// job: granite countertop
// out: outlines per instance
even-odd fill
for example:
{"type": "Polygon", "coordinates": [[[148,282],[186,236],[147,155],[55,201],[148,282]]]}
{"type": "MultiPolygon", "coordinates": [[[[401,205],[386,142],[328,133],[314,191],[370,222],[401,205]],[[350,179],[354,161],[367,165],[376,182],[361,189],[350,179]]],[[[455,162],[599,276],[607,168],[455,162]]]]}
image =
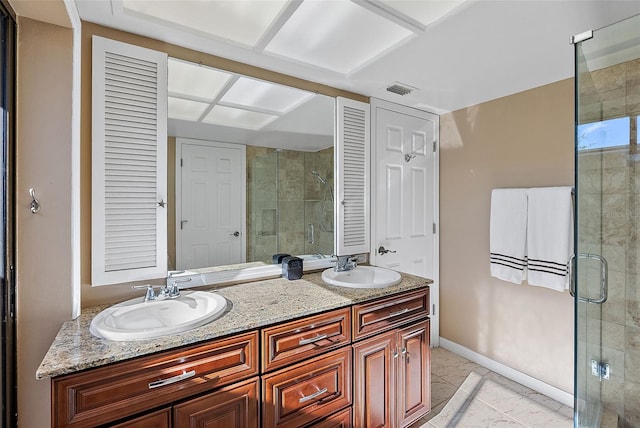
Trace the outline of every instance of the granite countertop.
{"type": "MultiPolygon", "coordinates": [[[[224,315],[208,324],[179,334],[151,339],[125,342],[100,339],[91,335],[89,326],[93,317],[108,306],[99,306],[85,309],[79,318],[64,323],[36,372],[36,378],[41,379],[53,377],[204,341],[342,307],[402,292],[425,287],[433,281],[424,278],[402,273],[402,280],[398,285],[381,289],[358,289],[328,286],[321,279],[321,273],[304,274],[302,279],[292,281],[282,278],[258,281],[210,289],[227,299],[228,305],[224,315]]],[[[207,290],[203,286],[198,290],[207,290]]]]}

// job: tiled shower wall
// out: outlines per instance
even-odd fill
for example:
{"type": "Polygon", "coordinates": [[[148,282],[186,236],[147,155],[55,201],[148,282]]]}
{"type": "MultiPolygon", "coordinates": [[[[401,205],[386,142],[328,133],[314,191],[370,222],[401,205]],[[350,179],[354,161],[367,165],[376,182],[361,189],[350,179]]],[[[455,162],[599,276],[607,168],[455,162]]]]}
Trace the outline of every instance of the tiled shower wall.
{"type": "MultiPolygon", "coordinates": [[[[579,229],[578,238],[579,252],[602,254],[609,263],[609,298],[603,305],[582,305],[587,317],[578,316],[579,353],[586,352],[587,359],[599,358],[599,342],[602,341],[602,361],[611,365],[611,379],[602,381],[591,375],[591,364],[578,365],[579,376],[585,376],[590,391],[601,392],[603,405],[619,414],[621,427],[640,427],[640,171],[637,135],[638,115],[640,111],[640,59],[579,75],[579,124],[591,123],[614,118],[630,117],[630,141],[620,142],[620,146],[603,150],[580,151],[578,155],[579,229]]],[[[597,295],[599,286],[597,264],[593,264],[584,272],[580,272],[579,285],[582,289],[581,294],[597,295]]]]}
{"type": "Polygon", "coordinates": [[[333,147],[317,152],[307,152],[247,146],[247,261],[262,261],[270,263],[274,254],[283,253],[296,255],[307,254],[333,254],[333,147]],[[310,171],[315,171],[328,182],[325,186],[310,171]]]}

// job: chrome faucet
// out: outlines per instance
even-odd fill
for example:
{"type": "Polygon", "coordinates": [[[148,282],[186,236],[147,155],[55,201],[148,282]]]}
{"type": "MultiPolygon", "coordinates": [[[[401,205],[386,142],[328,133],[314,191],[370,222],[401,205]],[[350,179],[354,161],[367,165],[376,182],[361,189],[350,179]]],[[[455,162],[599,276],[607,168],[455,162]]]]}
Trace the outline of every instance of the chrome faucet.
{"type": "Polygon", "coordinates": [[[357,266],[357,257],[349,256],[338,256],[334,269],[336,272],[349,271],[355,269],[357,266]]]}
{"type": "Polygon", "coordinates": [[[183,271],[169,271],[166,279],[166,283],[164,286],[140,285],[132,286],[132,289],[137,289],[146,288],[146,293],[143,300],[145,302],[157,300],[163,300],[169,298],[176,298],[180,296],[180,291],[179,284],[188,282],[193,279],[189,277],[181,280],[175,278],[174,276],[185,272],[183,271]],[[158,289],[157,294],[155,291],[156,287],[158,289]]]}
{"type": "Polygon", "coordinates": [[[180,289],[178,284],[189,282],[193,279],[189,277],[182,279],[176,279],[175,276],[181,274],[185,272],[184,270],[181,271],[169,271],[166,282],[166,286],[162,289],[161,288],[161,293],[164,292],[168,298],[175,298],[180,296],[180,289]]]}

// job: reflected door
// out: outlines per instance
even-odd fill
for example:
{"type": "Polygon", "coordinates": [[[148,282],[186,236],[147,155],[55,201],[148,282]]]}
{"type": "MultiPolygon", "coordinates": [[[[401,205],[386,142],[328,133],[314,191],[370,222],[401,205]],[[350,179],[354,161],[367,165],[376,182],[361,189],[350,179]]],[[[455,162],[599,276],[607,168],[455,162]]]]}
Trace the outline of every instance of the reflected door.
{"type": "Polygon", "coordinates": [[[244,146],[213,143],[209,145],[182,143],[180,147],[181,163],[181,187],[177,196],[180,205],[176,219],[176,269],[186,269],[235,264],[245,262],[245,155],[244,146]]]}

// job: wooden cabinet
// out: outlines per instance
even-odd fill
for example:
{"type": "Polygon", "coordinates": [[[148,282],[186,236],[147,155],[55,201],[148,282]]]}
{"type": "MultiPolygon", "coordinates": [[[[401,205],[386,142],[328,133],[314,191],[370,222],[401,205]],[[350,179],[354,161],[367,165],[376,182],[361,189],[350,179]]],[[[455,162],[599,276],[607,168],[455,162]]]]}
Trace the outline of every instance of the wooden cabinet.
{"type": "Polygon", "coordinates": [[[313,316],[263,329],[261,334],[262,340],[262,362],[263,372],[267,372],[280,367],[301,361],[307,358],[326,353],[332,350],[351,343],[351,327],[350,308],[344,308],[330,312],[313,316]]]}
{"type": "Polygon", "coordinates": [[[347,346],[340,349],[319,357],[314,358],[263,376],[262,384],[263,398],[262,421],[265,428],[278,427],[299,427],[331,414],[352,404],[352,394],[351,347],[347,346]]]}
{"type": "Polygon", "coordinates": [[[228,338],[135,359],[55,378],[52,382],[52,396],[54,405],[52,415],[54,427],[93,427],[115,421],[232,383],[258,374],[258,332],[251,332],[228,338]]]}
{"type": "Polygon", "coordinates": [[[352,428],[352,412],[350,407],[336,413],[335,414],[315,423],[307,426],[310,428],[352,428]]]}
{"type": "Polygon", "coordinates": [[[429,320],[423,320],[404,327],[386,332],[354,344],[354,427],[404,427],[418,419],[430,410],[430,375],[429,320]]]}
{"type": "Polygon", "coordinates": [[[173,411],[173,423],[175,428],[183,428],[215,426],[229,428],[259,428],[259,378],[253,378],[251,380],[225,387],[210,394],[175,405],[173,411]]]}
{"type": "Polygon", "coordinates": [[[168,407],[158,411],[140,416],[116,425],[111,425],[112,428],[171,428],[171,409],[168,407]]]}
{"type": "Polygon", "coordinates": [[[425,320],[401,329],[397,331],[397,339],[399,355],[397,359],[397,413],[398,426],[403,427],[412,423],[428,412],[431,406],[430,339],[430,320],[425,320]]]}
{"type": "Polygon", "coordinates": [[[417,291],[406,293],[385,298],[366,303],[353,306],[353,341],[372,336],[380,332],[414,321],[425,318],[429,315],[429,289],[422,289],[417,291]]]}

